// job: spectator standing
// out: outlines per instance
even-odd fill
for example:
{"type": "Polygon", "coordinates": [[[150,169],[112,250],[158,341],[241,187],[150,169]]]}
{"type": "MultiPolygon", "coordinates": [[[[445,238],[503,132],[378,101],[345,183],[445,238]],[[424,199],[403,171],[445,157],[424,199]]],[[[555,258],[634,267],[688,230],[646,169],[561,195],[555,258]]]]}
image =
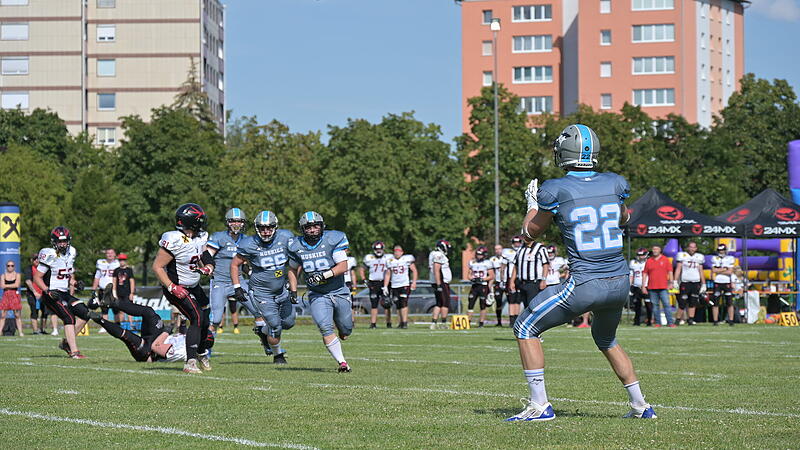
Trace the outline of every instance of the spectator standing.
{"type": "Polygon", "coordinates": [[[695,325],[694,317],[696,309],[700,296],[706,292],[706,283],[703,271],[703,265],[705,261],[704,255],[697,252],[697,244],[693,241],[687,244],[686,252],[679,252],[676,258],[676,265],[674,274],[674,278],[679,285],[678,306],[676,317],[678,324],[688,323],[688,325],[695,325]],[[688,316],[686,321],[684,321],[684,316],[688,311],[688,316]]]}
{"type": "Polygon", "coordinates": [[[648,255],[647,248],[638,248],[636,258],[629,262],[632,306],[634,310],[634,326],[640,326],[641,322],[641,310],[642,302],[644,302],[646,310],[645,322],[646,326],[652,326],[653,308],[649,296],[644,293],[643,288],[643,274],[648,255]]]}
{"type": "Polygon", "coordinates": [[[660,316],[661,308],[663,308],[668,326],[672,328],[676,326],[670,313],[669,309],[670,305],[668,288],[673,283],[673,273],[671,263],[667,257],[663,255],[661,246],[654,245],[651,250],[651,256],[646,262],[643,274],[643,292],[648,294],[653,305],[654,311],[654,327],[661,327],[660,316]]]}
{"type": "Polygon", "coordinates": [[[33,334],[44,334],[44,320],[46,315],[43,302],[40,301],[41,291],[33,282],[33,271],[38,261],[38,253],[30,258],[31,264],[25,265],[22,273],[26,288],[25,292],[30,311],[30,316],[33,334]],[[42,326],[40,331],[39,322],[39,318],[40,310],[42,315],[42,326]]]}
{"type": "MultiPolygon", "coordinates": [[[[118,255],[119,267],[113,270],[113,287],[112,294],[118,303],[133,302],[135,294],[135,282],[133,270],[127,264],[127,256],[124,252],[118,255]]],[[[128,321],[132,326],[132,317],[128,314],[128,321]]]]}
{"type": "Polygon", "coordinates": [[[8,311],[13,311],[17,328],[20,336],[24,336],[21,319],[21,300],[18,291],[21,284],[21,274],[16,271],[16,266],[14,262],[9,260],[6,264],[6,270],[2,277],[3,294],[0,303],[0,314],[3,314],[0,318],[0,335],[4,327],[8,311]]]}

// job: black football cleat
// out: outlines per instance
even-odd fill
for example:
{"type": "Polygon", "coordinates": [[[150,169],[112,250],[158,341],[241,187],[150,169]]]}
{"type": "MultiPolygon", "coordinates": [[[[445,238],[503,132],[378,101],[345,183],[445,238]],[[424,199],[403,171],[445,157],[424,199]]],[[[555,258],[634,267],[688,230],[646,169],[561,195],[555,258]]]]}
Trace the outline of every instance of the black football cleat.
{"type": "Polygon", "coordinates": [[[285,357],[285,352],[274,356],[273,360],[274,364],[280,364],[284,365],[288,363],[285,357]]]}

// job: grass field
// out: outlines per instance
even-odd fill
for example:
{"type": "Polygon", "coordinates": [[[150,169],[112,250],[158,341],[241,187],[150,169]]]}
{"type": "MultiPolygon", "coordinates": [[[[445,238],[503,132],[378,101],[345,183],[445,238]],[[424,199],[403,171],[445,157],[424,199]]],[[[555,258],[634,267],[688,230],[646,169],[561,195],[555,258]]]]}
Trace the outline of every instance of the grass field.
{"type": "Polygon", "coordinates": [[[797,448],[800,437],[798,394],[800,386],[800,329],[771,326],[714,327],[703,325],[673,329],[620,328],[619,341],[630,352],[640,376],[644,392],[660,417],[655,421],[620,419],[628,409],[624,390],[593,345],[588,329],[558,328],[545,333],[547,390],[558,418],[548,423],[503,423],[504,418],[520,410],[519,398],[528,396],[513,336],[507,327],[464,331],[432,331],[421,325],[405,330],[368,330],[362,324],[343,347],[354,372],[339,375],[314,326],[300,325],[284,334],[289,366],[274,367],[248,329],[238,336],[226,332],[217,339],[212,372],[194,376],[183,375],[180,364],[136,364],[121,343],[106,335],[80,337],[79,344],[89,360],[69,360],[56,346],[58,339],[48,336],[0,338],[0,441],[11,448],[124,446],[128,448],[270,446],[297,448],[430,448],[439,447],[532,448],[537,447],[624,448],[655,447],[712,448],[797,448]]]}

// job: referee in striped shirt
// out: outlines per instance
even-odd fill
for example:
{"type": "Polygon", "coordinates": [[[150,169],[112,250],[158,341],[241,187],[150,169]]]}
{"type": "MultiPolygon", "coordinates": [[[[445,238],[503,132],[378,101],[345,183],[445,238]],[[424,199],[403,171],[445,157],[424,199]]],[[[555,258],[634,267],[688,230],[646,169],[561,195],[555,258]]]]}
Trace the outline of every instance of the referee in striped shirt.
{"type": "Polygon", "coordinates": [[[526,309],[530,302],[539,292],[547,287],[546,282],[546,276],[550,269],[549,261],[546,246],[535,241],[532,245],[524,246],[517,252],[514,262],[509,283],[510,291],[517,291],[517,295],[521,296],[522,303],[526,309]]]}

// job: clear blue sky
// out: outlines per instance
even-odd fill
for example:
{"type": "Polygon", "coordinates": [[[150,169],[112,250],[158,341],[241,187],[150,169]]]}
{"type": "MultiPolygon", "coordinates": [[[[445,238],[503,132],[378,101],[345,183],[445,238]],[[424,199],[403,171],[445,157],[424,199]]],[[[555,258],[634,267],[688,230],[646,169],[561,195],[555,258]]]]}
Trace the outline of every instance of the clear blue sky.
{"type": "MultiPolygon", "coordinates": [[[[226,47],[226,82],[227,108],[232,109],[235,116],[256,115],[262,123],[274,118],[288,125],[294,131],[327,130],[327,124],[344,125],[348,118],[365,118],[375,122],[386,114],[415,110],[418,120],[440,124],[447,142],[460,133],[460,8],[451,0],[226,0],[227,10],[226,47]]],[[[800,0],[754,0],[755,5],[745,11],[745,70],[767,79],[786,78],[798,92],[800,85],[800,48],[795,40],[800,38],[800,0]]]]}

